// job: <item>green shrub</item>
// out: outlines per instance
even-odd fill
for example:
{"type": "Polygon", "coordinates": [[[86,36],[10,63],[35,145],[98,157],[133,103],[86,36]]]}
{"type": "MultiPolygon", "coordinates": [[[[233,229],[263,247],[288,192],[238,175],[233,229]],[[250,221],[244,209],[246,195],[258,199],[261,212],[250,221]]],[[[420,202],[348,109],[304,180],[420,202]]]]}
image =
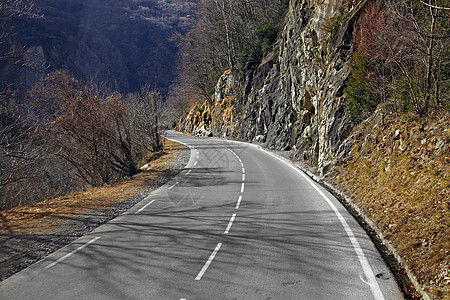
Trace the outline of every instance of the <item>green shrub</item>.
{"type": "Polygon", "coordinates": [[[272,47],[276,40],[278,36],[278,27],[272,24],[266,22],[266,23],[257,26],[254,33],[255,38],[252,42],[248,43],[242,43],[237,50],[236,66],[238,70],[245,71],[254,68],[262,61],[263,55],[272,50],[272,47]]]}
{"type": "Polygon", "coordinates": [[[330,34],[338,30],[343,22],[344,18],[344,16],[342,15],[338,15],[330,17],[324,19],[325,21],[321,28],[321,29],[330,34]]]}
{"type": "Polygon", "coordinates": [[[201,113],[199,114],[202,115],[205,109],[205,107],[203,106],[199,107],[196,108],[197,112],[201,113]]]}
{"type": "Polygon", "coordinates": [[[344,90],[349,110],[350,118],[354,124],[358,124],[366,118],[375,110],[379,100],[375,94],[370,90],[370,81],[368,77],[371,67],[367,57],[358,52],[354,54],[353,60],[350,66],[351,72],[346,82],[346,86],[344,90]]]}
{"type": "Polygon", "coordinates": [[[272,46],[274,42],[275,42],[278,35],[278,28],[272,24],[266,23],[258,26],[257,27],[255,31],[255,35],[257,39],[257,41],[263,53],[266,53],[272,46]]]}

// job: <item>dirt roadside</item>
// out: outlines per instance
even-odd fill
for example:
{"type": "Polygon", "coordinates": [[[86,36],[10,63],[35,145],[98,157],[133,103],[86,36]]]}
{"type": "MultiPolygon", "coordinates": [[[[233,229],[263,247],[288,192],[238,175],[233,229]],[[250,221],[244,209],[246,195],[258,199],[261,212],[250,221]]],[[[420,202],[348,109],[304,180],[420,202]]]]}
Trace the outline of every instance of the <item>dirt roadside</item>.
{"type": "Polygon", "coordinates": [[[91,189],[57,198],[44,201],[31,206],[24,206],[0,212],[0,281],[5,279],[25,268],[99,226],[112,219],[133,206],[159,187],[163,185],[180,172],[189,159],[190,152],[186,147],[167,140],[164,155],[151,162],[146,170],[127,180],[119,183],[91,189]]]}

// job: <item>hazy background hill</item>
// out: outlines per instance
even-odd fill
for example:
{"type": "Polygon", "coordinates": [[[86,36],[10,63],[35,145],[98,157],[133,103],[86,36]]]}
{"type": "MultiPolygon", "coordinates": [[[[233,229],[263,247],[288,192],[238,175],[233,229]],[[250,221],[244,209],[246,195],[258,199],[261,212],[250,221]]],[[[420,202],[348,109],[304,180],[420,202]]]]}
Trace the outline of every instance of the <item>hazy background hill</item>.
{"type": "Polygon", "coordinates": [[[0,65],[1,73],[0,78],[1,88],[13,83],[15,87],[29,87],[38,79],[53,70],[65,69],[82,79],[97,81],[123,93],[133,91],[146,84],[166,95],[175,75],[176,46],[169,41],[174,32],[185,32],[192,5],[190,0],[119,0],[102,1],[98,0],[36,0],[35,3],[43,17],[39,18],[15,21],[14,39],[16,43],[29,49],[30,54],[25,60],[26,64],[31,65],[45,64],[47,68],[37,72],[3,64],[0,65]]]}

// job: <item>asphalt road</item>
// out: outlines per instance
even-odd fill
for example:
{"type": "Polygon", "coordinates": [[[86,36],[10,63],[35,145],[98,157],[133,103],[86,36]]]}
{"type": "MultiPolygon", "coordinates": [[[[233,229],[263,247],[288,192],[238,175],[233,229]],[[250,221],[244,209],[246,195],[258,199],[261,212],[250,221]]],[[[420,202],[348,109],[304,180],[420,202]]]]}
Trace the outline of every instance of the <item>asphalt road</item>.
{"type": "Polygon", "coordinates": [[[366,233],[331,194],[314,184],[304,175],[288,163],[253,145],[216,139],[202,139],[169,132],[168,137],[185,143],[191,147],[191,157],[185,169],[169,183],[154,192],[127,212],[51,255],[0,283],[0,299],[245,299],[403,299],[395,280],[366,233]]]}

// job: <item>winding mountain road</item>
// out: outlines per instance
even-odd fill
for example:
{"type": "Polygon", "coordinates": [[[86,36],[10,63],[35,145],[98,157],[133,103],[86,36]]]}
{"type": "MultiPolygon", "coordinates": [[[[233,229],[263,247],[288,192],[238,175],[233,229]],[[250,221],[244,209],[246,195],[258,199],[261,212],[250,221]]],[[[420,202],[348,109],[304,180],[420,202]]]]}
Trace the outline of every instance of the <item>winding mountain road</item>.
{"type": "Polygon", "coordinates": [[[51,255],[0,283],[0,299],[270,299],[403,299],[395,280],[367,234],[332,195],[317,185],[289,163],[254,145],[217,139],[200,139],[169,131],[167,137],[187,144],[191,149],[191,157],[185,169],[169,183],[154,192],[127,212],[51,255]]]}

